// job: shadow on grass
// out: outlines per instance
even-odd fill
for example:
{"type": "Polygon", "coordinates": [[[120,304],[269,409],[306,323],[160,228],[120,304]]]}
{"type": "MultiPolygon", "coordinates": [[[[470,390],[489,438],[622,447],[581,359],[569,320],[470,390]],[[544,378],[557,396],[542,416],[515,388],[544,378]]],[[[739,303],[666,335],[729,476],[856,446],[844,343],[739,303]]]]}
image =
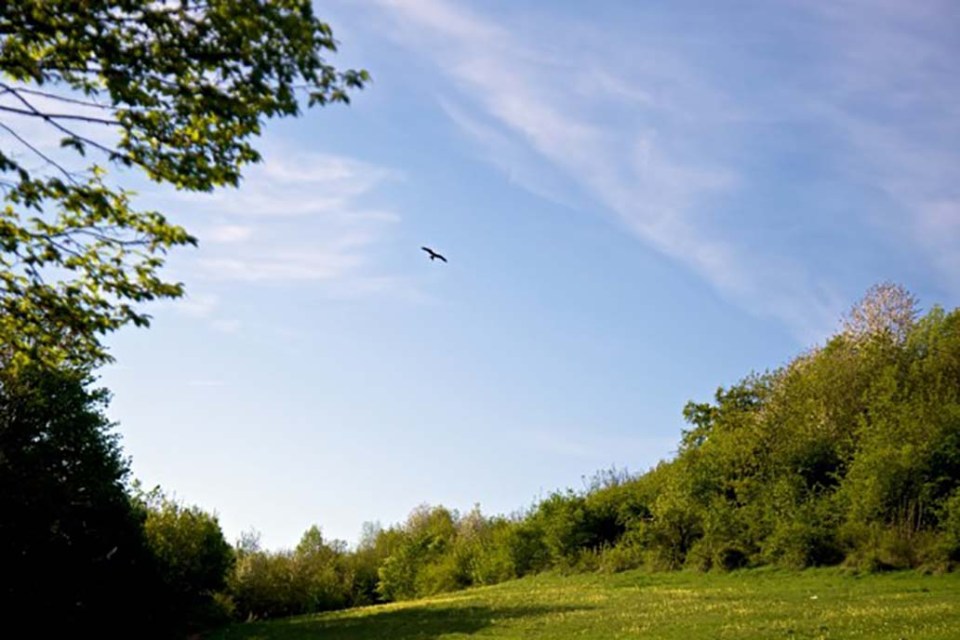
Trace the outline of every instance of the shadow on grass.
{"type": "Polygon", "coordinates": [[[207,640],[367,640],[388,638],[392,640],[432,640],[454,634],[471,635],[500,622],[587,610],[592,607],[554,606],[486,607],[482,606],[429,606],[397,609],[389,608],[373,608],[364,610],[359,614],[343,612],[283,619],[270,622],[239,624],[207,636],[207,640]]]}

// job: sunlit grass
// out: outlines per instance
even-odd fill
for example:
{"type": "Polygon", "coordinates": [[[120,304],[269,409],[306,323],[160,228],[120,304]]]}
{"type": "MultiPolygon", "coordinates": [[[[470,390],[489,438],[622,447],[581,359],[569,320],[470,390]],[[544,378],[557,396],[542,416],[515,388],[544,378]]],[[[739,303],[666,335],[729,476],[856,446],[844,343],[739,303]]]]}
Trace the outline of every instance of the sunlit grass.
{"type": "Polygon", "coordinates": [[[616,575],[541,576],[417,601],[260,623],[237,625],[212,635],[210,639],[277,640],[361,640],[386,637],[393,640],[483,638],[559,640],[569,638],[602,639],[630,638],[817,639],[852,638],[901,640],[935,639],[956,640],[960,637],[960,575],[926,576],[911,572],[853,576],[835,568],[792,572],[764,569],[722,574],[630,572],[616,575]]]}

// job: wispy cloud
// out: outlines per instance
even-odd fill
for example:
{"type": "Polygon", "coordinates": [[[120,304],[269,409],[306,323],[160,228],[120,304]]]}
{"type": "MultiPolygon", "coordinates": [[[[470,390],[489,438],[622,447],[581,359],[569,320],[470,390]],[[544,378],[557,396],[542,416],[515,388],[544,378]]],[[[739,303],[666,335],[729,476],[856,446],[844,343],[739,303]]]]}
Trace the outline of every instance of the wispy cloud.
{"type": "Polygon", "coordinates": [[[274,251],[233,257],[201,258],[198,262],[208,275],[214,279],[253,282],[281,281],[288,282],[335,279],[353,270],[362,263],[362,257],[348,253],[319,249],[304,251],[279,249],[274,251]]]}
{"type": "MultiPolygon", "coordinates": [[[[338,296],[352,289],[358,296],[383,291],[385,282],[399,282],[399,276],[378,269],[374,250],[401,218],[395,211],[378,203],[378,193],[386,184],[402,180],[401,172],[350,157],[300,150],[268,139],[264,144],[264,162],[247,168],[240,189],[221,189],[210,193],[176,192],[149,184],[144,190],[145,202],[168,212],[190,210],[189,230],[200,239],[201,249],[189,257],[178,257],[177,263],[191,270],[191,279],[199,277],[215,281],[238,281],[263,285],[297,282],[325,283],[338,296]]],[[[42,152],[71,169],[77,169],[77,154],[60,149],[61,132],[39,119],[7,113],[3,122],[42,152]]],[[[178,312],[194,317],[211,320],[220,301],[214,297],[201,295],[176,302],[178,312]]],[[[40,157],[18,142],[8,130],[0,130],[0,143],[32,168],[52,172],[40,157]]],[[[40,109],[84,115],[104,115],[94,108],[61,103],[51,98],[29,95],[28,99],[40,109]]],[[[90,132],[81,122],[77,131],[110,141],[114,136],[110,129],[97,128],[90,132]]],[[[23,107],[11,93],[0,95],[0,105],[23,107]]]]}
{"type": "Polygon", "coordinates": [[[225,387],[226,385],[225,381],[217,379],[194,379],[186,381],[187,386],[198,389],[212,389],[225,387]]]}
{"type": "Polygon", "coordinates": [[[604,44],[599,33],[557,33],[557,42],[590,41],[591,47],[577,47],[576,56],[528,38],[521,42],[504,25],[443,0],[378,0],[376,4],[395,19],[394,32],[404,42],[416,42],[454,84],[456,98],[443,98],[443,109],[466,134],[483,145],[487,156],[514,180],[537,194],[583,207],[583,198],[568,187],[571,180],[584,195],[612,214],[643,242],[700,274],[724,294],[758,313],[777,317],[806,339],[830,327],[838,310],[832,295],[820,287],[812,287],[802,266],[786,258],[739,246],[714,218],[711,200],[723,198],[741,187],[741,177],[715,150],[722,140],[710,130],[743,119],[743,111],[672,51],[636,45],[629,55],[634,62],[622,69],[610,61],[619,59],[610,43],[604,44]],[[784,279],[771,282],[767,257],[784,279]],[[565,179],[556,181],[550,171],[557,172],[565,179]]]}
{"type": "Polygon", "coordinates": [[[211,326],[216,330],[228,334],[235,334],[239,333],[243,325],[239,319],[233,318],[229,319],[219,318],[212,321],[211,326]]]}
{"type": "Polygon", "coordinates": [[[174,304],[177,311],[183,315],[198,318],[208,318],[212,316],[217,309],[220,303],[220,298],[214,294],[206,293],[189,293],[183,298],[173,303],[167,304],[174,304]]]}
{"type": "Polygon", "coordinates": [[[206,235],[207,240],[216,243],[224,243],[222,244],[241,242],[248,240],[254,235],[255,230],[252,226],[231,224],[223,224],[214,226],[208,229],[206,235]]]}
{"type": "Polygon", "coordinates": [[[185,205],[213,222],[190,225],[202,244],[191,266],[194,276],[212,282],[240,282],[262,286],[311,284],[323,286],[333,295],[342,295],[344,290],[353,290],[358,296],[383,291],[381,283],[398,278],[378,265],[377,250],[401,216],[379,203],[382,187],[403,178],[399,172],[352,158],[293,150],[275,144],[267,148],[264,163],[249,168],[240,189],[219,191],[213,194],[180,193],[173,196],[175,204],[185,205]]]}
{"type": "Polygon", "coordinates": [[[239,319],[229,316],[232,312],[229,303],[224,301],[221,296],[208,291],[204,292],[189,290],[184,297],[174,300],[164,300],[157,303],[158,308],[167,309],[181,316],[200,321],[217,332],[232,334],[239,333],[242,325],[239,319]]]}
{"type": "Polygon", "coordinates": [[[940,284],[953,296],[960,296],[960,161],[960,80],[949,62],[958,56],[957,35],[959,27],[953,3],[931,0],[915,3],[884,2],[870,3],[859,0],[846,0],[835,3],[812,3],[808,9],[822,21],[826,36],[836,52],[836,62],[829,70],[830,80],[816,106],[844,137],[849,147],[844,157],[849,175],[888,197],[890,203],[871,217],[904,247],[916,247],[914,255],[938,271],[940,284]]]}
{"type": "Polygon", "coordinates": [[[949,272],[959,262],[956,236],[931,235],[931,227],[952,228],[958,200],[952,185],[960,184],[957,153],[960,94],[949,60],[955,57],[956,20],[944,26],[945,4],[935,1],[910,4],[853,0],[831,3],[797,1],[760,9],[757,17],[717,11],[710,30],[697,26],[697,17],[678,5],[657,26],[619,29],[517,7],[493,17],[464,4],[441,0],[372,0],[396,41],[431,59],[449,82],[440,95],[441,110],[513,181],[542,196],[584,209],[590,199],[651,247],[695,271],[723,295],[755,313],[779,319],[802,340],[818,339],[831,330],[853,294],[842,277],[842,253],[871,233],[905,244],[945,281],[958,282],[949,272]],[[883,216],[863,209],[872,189],[885,191],[899,204],[894,227],[880,230],[873,222],[883,216]],[[861,173],[863,182],[844,184],[845,193],[828,190],[825,177],[846,163],[861,173]],[[789,165],[802,160],[815,174],[802,202],[793,197],[805,176],[789,165]],[[836,211],[847,211],[842,237],[837,235],[836,211]],[[811,246],[818,237],[829,238],[819,256],[811,246]],[[771,206],[765,201],[775,192],[782,199],[771,206]]]}
{"type": "Polygon", "coordinates": [[[240,189],[222,189],[211,194],[182,192],[176,196],[179,201],[200,205],[211,211],[235,218],[279,218],[291,216],[317,216],[361,218],[377,218],[388,221],[400,219],[394,212],[361,208],[360,202],[385,183],[401,179],[400,172],[348,157],[294,150],[278,145],[266,149],[264,163],[248,167],[240,189]]]}

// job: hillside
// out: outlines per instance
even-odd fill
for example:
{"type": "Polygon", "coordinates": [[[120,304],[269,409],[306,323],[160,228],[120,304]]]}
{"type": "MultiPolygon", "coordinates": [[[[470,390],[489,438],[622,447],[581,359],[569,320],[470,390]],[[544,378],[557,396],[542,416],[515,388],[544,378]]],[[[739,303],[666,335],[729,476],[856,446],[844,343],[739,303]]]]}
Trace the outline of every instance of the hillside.
{"type": "Polygon", "coordinates": [[[836,569],[812,569],[800,572],[762,569],[723,574],[626,572],[614,575],[541,575],[427,599],[229,627],[205,640],[365,640],[385,637],[393,640],[475,638],[521,638],[533,640],[647,638],[677,639],[866,638],[873,640],[953,640],[960,632],[960,575],[925,576],[914,572],[862,575],[846,574],[836,569]]]}
{"type": "Polygon", "coordinates": [[[371,528],[352,552],[311,528],[294,551],[268,552],[251,545],[239,548],[229,591],[235,615],[262,619],[428,597],[473,586],[487,586],[548,571],[613,573],[633,569],[723,571],[770,566],[786,569],[839,565],[860,570],[920,569],[932,572],[952,571],[960,559],[960,314],[934,307],[921,316],[911,295],[899,286],[874,286],[850,312],[841,332],[777,369],[751,374],[731,386],[718,389],[712,402],[689,402],[682,412],[690,426],[681,434],[678,455],[637,476],[615,470],[599,473],[583,491],[557,491],[515,516],[486,516],[476,509],[465,515],[441,506],[421,505],[403,523],[386,528],[371,528]]]}

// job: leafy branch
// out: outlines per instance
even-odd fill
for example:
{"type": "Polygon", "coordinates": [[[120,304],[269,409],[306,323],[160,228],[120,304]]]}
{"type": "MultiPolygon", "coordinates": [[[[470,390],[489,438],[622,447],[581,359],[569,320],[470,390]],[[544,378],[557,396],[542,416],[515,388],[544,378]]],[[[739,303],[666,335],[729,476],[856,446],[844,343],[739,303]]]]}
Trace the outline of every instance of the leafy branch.
{"type": "MultiPolygon", "coordinates": [[[[261,159],[252,139],[259,136],[265,118],[299,116],[302,108],[349,101],[349,93],[370,81],[365,71],[335,69],[323,56],[338,49],[329,26],[315,18],[310,0],[220,0],[202,3],[189,0],[19,0],[0,11],[0,115],[39,119],[63,135],[60,146],[85,156],[88,148],[104,153],[106,163],[142,169],[149,178],[186,190],[203,191],[238,185],[244,166],[261,159]],[[110,138],[98,139],[80,126],[110,132],[110,138]]],[[[138,302],[181,296],[184,285],[161,279],[160,272],[169,248],[197,243],[185,230],[168,222],[159,212],[135,210],[128,194],[104,183],[105,166],[93,163],[84,173],[72,172],[44,147],[0,119],[0,128],[53,171],[32,171],[7,149],[0,149],[0,185],[4,203],[0,221],[0,365],[17,358],[63,360],[93,366],[110,358],[100,338],[126,324],[147,325],[150,317],[137,309],[138,302]]]]}

